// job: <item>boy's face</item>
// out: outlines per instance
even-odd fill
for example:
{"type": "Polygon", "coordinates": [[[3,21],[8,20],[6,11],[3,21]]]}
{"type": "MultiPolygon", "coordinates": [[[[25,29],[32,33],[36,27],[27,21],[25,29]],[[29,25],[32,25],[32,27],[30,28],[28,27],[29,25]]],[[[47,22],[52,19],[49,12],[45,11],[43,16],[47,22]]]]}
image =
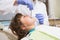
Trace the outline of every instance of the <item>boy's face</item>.
{"type": "Polygon", "coordinates": [[[21,27],[24,29],[22,30],[27,30],[32,27],[29,26],[34,25],[35,21],[35,19],[29,16],[22,16],[20,20],[21,20],[21,21],[25,27],[21,27]]]}

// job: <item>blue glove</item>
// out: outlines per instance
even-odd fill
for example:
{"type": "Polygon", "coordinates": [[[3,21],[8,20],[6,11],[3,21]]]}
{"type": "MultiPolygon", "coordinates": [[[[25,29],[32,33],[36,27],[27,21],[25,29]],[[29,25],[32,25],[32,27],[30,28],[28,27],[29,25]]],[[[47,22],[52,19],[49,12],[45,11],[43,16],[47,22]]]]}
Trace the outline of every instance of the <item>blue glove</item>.
{"type": "Polygon", "coordinates": [[[17,2],[18,4],[27,5],[27,7],[31,10],[33,10],[33,2],[32,4],[31,0],[17,0],[17,2]]]}
{"type": "Polygon", "coordinates": [[[40,24],[44,24],[44,18],[43,14],[39,14],[41,13],[37,14],[36,13],[36,18],[37,18],[40,24]]]}

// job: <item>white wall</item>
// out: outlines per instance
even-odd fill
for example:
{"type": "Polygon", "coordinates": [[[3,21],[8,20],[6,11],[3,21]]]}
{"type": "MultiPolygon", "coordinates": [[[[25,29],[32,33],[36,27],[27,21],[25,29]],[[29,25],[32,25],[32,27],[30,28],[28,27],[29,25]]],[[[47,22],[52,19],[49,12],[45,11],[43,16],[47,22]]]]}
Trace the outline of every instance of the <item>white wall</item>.
{"type": "Polygon", "coordinates": [[[49,0],[49,14],[51,15],[48,15],[52,18],[60,18],[60,0],[49,0]]]}

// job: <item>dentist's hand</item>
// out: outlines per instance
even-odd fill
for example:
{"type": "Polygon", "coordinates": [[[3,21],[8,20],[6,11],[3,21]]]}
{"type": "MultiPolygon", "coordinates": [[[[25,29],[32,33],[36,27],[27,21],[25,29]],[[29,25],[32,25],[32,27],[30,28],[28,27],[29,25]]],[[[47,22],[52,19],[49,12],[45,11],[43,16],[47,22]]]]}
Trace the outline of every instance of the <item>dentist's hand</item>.
{"type": "Polygon", "coordinates": [[[27,7],[31,10],[33,10],[33,2],[30,0],[18,0],[17,2],[18,4],[27,5],[27,7]]]}
{"type": "Polygon", "coordinates": [[[41,25],[42,24],[44,23],[44,18],[43,14],[38,13],[37,15],[36,13],[36,17],[41,25]]]}

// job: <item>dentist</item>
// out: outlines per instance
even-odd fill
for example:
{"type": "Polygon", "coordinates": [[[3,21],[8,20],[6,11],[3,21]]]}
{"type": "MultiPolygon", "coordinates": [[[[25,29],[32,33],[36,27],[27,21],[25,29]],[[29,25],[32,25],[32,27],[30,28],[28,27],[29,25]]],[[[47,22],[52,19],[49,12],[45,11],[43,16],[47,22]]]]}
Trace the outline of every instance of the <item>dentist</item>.
{"type": "Polygon", "coordinates": [[[48,16],[47,16],[46,7],[45,4],[42,2],[37,0],[17,0],[15,1],[14,5],[18,4],[17,5],[20,5],[20,7],[18,7],[18,10],[23,13],[25,13],[25,15],[27,14],[30,16],[37,18],[38,20],[37,20],[39,22],[39,24],[41,24],[41,25],[43,24],[43,25],[49,25],[49,22],[48,22],[48,16]],[[22,7],[21,5],[23,5],[22,7]],[[23,7],[23,6],[25,6],[23,7]],[[25,10],[25,11],[24,11],[25,10]],[[28,14],[29,13],[29,14],[28,14]]]}

